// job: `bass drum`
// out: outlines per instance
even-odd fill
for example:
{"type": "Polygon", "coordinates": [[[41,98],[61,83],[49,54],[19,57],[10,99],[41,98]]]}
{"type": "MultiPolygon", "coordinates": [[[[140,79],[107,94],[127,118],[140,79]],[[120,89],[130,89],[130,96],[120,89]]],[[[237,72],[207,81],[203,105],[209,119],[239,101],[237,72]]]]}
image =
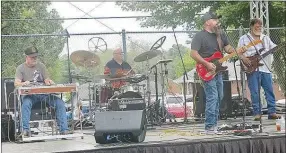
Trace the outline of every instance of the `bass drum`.
{"type": "Polygon", "coordinates": [[[143,99],[140,93],[131,91],[129,91],[124,93],[123,93],[116,96],[112,97],[109,102],[109,110],[114,111],[119,111],[136,110],[142,110],[146,108],[146,105],[144,97],[143,99]]]}

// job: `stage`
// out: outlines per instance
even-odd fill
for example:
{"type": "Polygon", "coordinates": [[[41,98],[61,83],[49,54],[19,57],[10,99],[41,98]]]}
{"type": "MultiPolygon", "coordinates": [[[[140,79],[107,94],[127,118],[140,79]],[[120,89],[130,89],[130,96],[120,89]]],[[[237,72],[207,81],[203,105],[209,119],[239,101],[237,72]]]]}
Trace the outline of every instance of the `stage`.
{"type": "MultiPolygon", "coordinates": [[[[118,143],[102,145],[96,143],[93,136],[94,130],[92,129],[84,129],[84,139],[79,138],[75,138],[67,140],[52,140],[40,142],[21,143],[7,142],[2,142],[2,153],[29,153],[52,152],[85,152],[90,153],[94,152],[99,153],[171,153],[245,153],[286,153],[285,145],[286,143],[285,132],[276,132],[275,120],[268,120],[264,115],[263,120],[263,134],[255,132],[250,136],[235,136],[229,132],[225,132],[220,135],[206,135],[201,133],[205,124],[199,123],[184,124],[182,123],[170,123],[159,126],[150,127],[147,132],[145,141],[142,143],[118,143]]],[[[234,119],[230,118],[230,119],[220,121],[219,125],[226,124],[231,125],[237,124],[242,122],[242,118],[238,118],[234,119]]],[[[246,117],[247,123],[258,124],[260,122],[251,121],[252,117],[246,117]]]]}

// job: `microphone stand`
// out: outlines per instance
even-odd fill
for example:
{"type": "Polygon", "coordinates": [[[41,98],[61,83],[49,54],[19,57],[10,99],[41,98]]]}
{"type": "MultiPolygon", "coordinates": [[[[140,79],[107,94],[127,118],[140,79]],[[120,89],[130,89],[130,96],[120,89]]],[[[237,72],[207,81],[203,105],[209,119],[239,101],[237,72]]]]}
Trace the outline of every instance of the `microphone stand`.
{"type": "Polygon", "coordinates": [[[187,111],[186,107],[187,108],[186,104],[187,100],[186,95],[186,78],[188,81],[188,78],[184,62],[182,57],[181,52],[179,48],[178,42],[176,37],[175,30],[174,32],[175,27],[172,27],[172,29],[176,43],[176,45],[178,49],[180,57],[183,67],[184,72],[183,77],[183,88],[184,104],[184,114],[185,112],[184,121],[186,124],[187,120],[187,111]]]}
{"type": "MultiPolygon", "coordinates": [[[[260,74],[259,74],[258,75],[258,95],[259,107],[260,113],[261,113],[262,113],[261,94],[260,95],[261,91],[260,93],[261,89],[261,78],[260,74]]],[[[261,58],[256,61],[254,61],[258,63],[261,59],[263,63],[272,74],[272,72],[269,68],[264,59],[260,53],[260,49],[259,51],[255,46],[254,44],[254,46],[256,53],[256,54],[261,58]]],[[[262,116],[261,116],[259,122],[259,133],[262,133],[263,132],[262,127],[262,116]]],[[[259,73],[259,66],[257,68],[257,72],[259,73]]],[[[248,36],[248,37],[251,42],[250,36],[248,36]]],[[[265,37],[261,38],[264,39],[264,38],[265,37]]],[[[261,115],[262,115],[262,114],[259,114],[261,115]]],[[[263,44],[263,41],[262,42],[263,44]]],[[[263,46],[264,48],[264,45],[263,46]]]]}
{"type": "MultiPolygon", "coordinates": [[[[258,93],[259,105],[259,109],[261,112],[262,114],[261,97],[261,91],[260,93],[261,89],[261,76],[262,75],[258,74],[258,93]]],[[[256,53],[260,58],[263,62],[263,63],[271,73],[273,72],[269,69],[269,68],[264,59],[260,53],[260,52],[255,46],[256,53]]],[[[262,127],[262,117],[261,115],[259,122],[259,133],[262,133],[263,132],[262,127]]],[[[257,68],[257,72],[259,73],[260,72],[259,69],[259,65],[257,68]]],[[[256,61],[255,62],[259,63],[260,60],[259,59],[256,61]]]]}
{"type": "MultiPolygon", "coordinates": [[[[237,135],[248,135],[250,134],[246,132],[248,131],[244,131],[246,122],[245,120],[246,112],[245,113],[246,109],[245,98],[244,99],[245,95],[245,78],[244,71],[242,69],[242,62],[243,64],[241,57],[238,56],[238,53],[236,49],[234,48],[233,48],[236,53],[237,56],[240,64],[241,70],[241,74],[240,72],[241,78],[242,94],[241,96],[240,93],[238,85],[238,81],[237,84],[237,89],[239,97],[239,98],[243,104],[243,118],[242,129],[243,131],[238,131],[239,132],[235,134],[237,135]]],[[[224,26],[219,26],[222,27],[221,32],[224,32],[227,38],[229,38],[226,32],[226,30],[224,26]]],[[[238,80],[237,77],[236,67],[235,64],[236,60],[232,61],[234,62],[234,68],[236,79],[237,80],[238,80]]],[[[241,130],[240,128],[239,130],[241,130]]]]}

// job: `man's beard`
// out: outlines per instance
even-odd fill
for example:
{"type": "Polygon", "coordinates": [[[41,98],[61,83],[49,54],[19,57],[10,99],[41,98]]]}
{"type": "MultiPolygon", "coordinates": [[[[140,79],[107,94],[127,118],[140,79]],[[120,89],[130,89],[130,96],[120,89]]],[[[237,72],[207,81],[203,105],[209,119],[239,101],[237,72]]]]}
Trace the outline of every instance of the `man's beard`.
{"type": "Polygon", "coordinates": [[[212,32],[218,34],[221,32],[220,26],[217,25],[212,28],[212,32]]]}
{"type": "Polygon", "coordinates": [[[253,34],[256,36],[260,36],[262,32],[260,31],[253,31],[253,34]]]}

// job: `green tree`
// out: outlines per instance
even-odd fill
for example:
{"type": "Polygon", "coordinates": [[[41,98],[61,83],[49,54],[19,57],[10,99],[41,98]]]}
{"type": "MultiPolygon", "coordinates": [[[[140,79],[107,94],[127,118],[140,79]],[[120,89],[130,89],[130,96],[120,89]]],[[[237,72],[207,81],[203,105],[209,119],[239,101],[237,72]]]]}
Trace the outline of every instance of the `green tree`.
{"type": "MultiPolygon", "coordinates": [[[[217,13],[217,14],[222,15],[222,19],[228,27],[232,27],[237,28],[241,25],[244,27],[248,27],[249,23],[250,13],[250,6],[249,2],[243,2],[239,1],[235,2],[231,1],[230,2],[226,1],[190,1],[174,2],[170,1],[164,2],[165,1],[147,2],[136,2],[117,2],[116,4],[120,6],[122,10],[129,11],[149,12],[153,17],[140,18],[141,26],[146,27],[154,27],[158,28],[171,27],[175,25],[184,26],[188,30],[194,28],[194,26],[200,29],[202,23],[199,17],[201,12],[207,9],[217,13]]],[[[285,2],[269,2],[269,20],[270,27],[282,27],[286,25],[285,12],[285,2]]]]}
{"type": "MultiPolygon", "coordinates": [[[[231,1],[222,1],[214,2],[216,1],[209,2],[203,1],[175,2],[158,1],[154,2],[116,2],[123,10],[130,11],[135,11],[146,12],[150,13],[153,17],[147,17],[138,19],[141,23],[141,27],[151,27],[162,28],[171,27],[175,25],[183,26],[187,30],[198,29],[202,29],[202,22],[200,18],[200,13],[208,9],[222,16],[222,21],[227,27],[225,28],[237,28],[241,26],[245,28],[249,28],[250,12],[250,2],[243,2],[239,1],[235,2],[231,1]]],[[[285,40],[286,30],[285,31],[286,21],[285,15],[286,13],[286,1],[268,1],[269,17],[269,27],[285,27],[278,32],[271,30],[270,35],[271,39],[277,44],[279,44],[285,40]]],[[[285,93],[286,78],[285,73],[285,66],[281,66],[281,63],[286,63],[286,52],[281,52],[274,55],[274,64],[273,62],[274,72],[277,74],[279,82],[285,93]]],[[[237,32],[233,31],[228,31],[230,41],[233,46],[236,46],[239,36],[237,32]]],[[[194,34],[190,34],[190,37],[194,34]]]]}
{"type": "MultiPolygon", "coordinates": [[[[1,29],[2,35],[25,35],[27,36],[2,36],[1,41],[2,46],[1,50],[1,54],[2,60],[1,59],[2,68],[1,73],[2,77],[14,77],[16,67],[24,61],[23,54],[24,49],[28,47],[33,45],[37,47],[40,53],[40,57],[41,59],[47,67],[52,79],[58,82],[60,75],[61,71],[61,65],[59,61],[58,54],[62,51],[65,42],[65,38],[61,36],[43,37],[32,37],[27,35],[31,34],[46,34],[59,33],[64,30],[61,25],[64,21],[56,20],[31,20],[11,21],[3,20],[1,23],[1,29]]],[[[53,9],[48,12],[47,7],[52,3],[48,2],[25,2],[9,1],[1,2],[1,13],[2,19],[13,19],[17,18],[22,19],[30,19],[53,18],[59,18],[57,11],[53,9]]]]}

